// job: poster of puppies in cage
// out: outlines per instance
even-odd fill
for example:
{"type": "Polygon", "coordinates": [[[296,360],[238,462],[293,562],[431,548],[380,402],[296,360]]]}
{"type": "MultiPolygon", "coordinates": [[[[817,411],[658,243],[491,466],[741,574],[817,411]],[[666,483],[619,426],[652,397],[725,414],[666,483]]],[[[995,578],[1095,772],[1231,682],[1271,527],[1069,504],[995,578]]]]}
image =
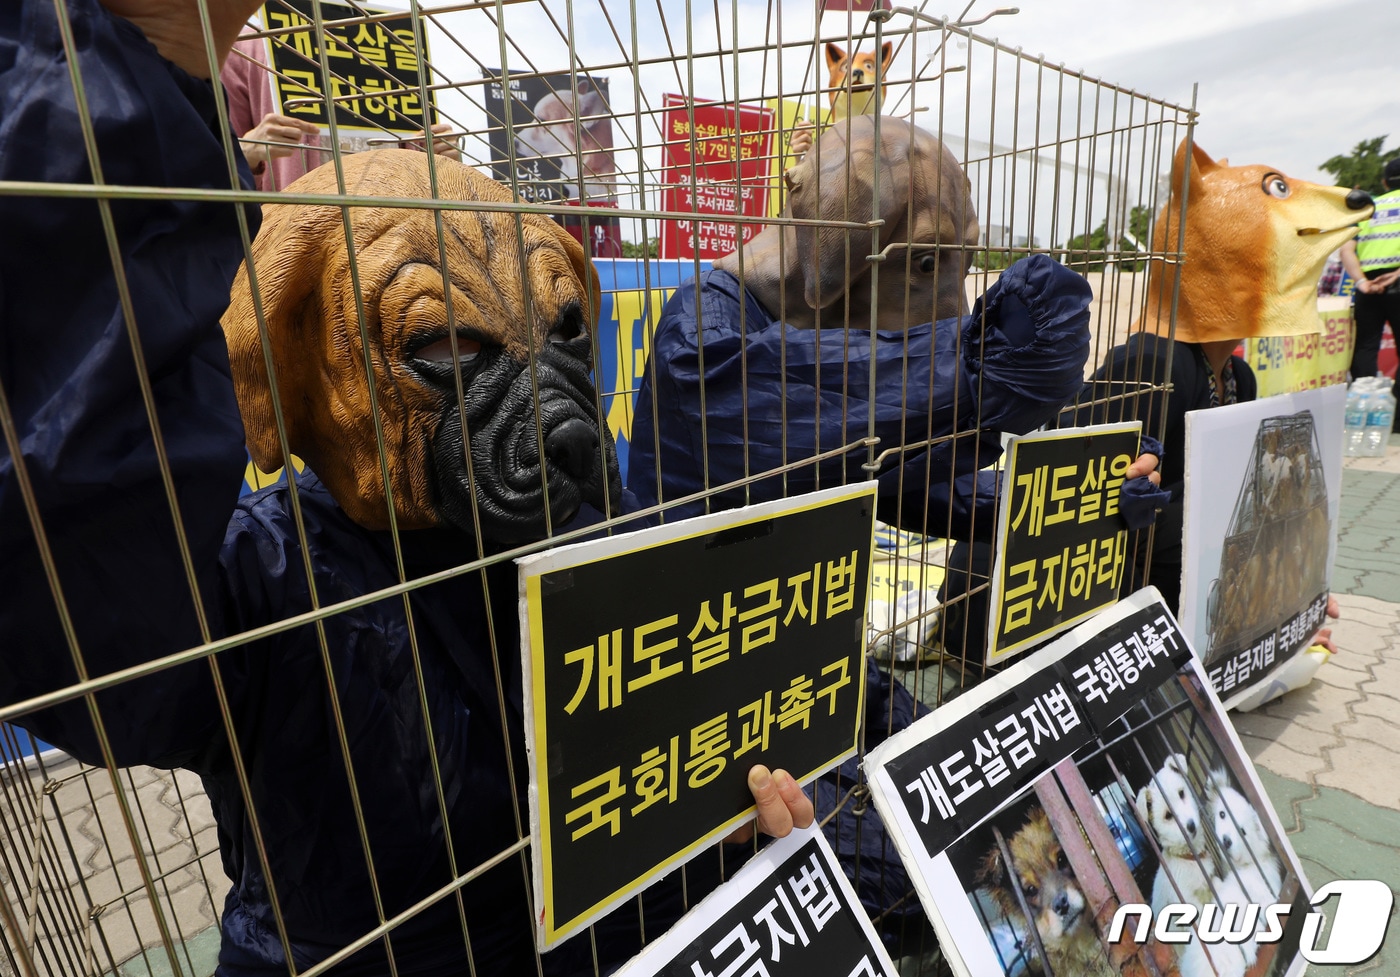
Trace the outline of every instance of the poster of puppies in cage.
{"type": "Polygon", "coordinates": [[[1325,618],[1336,539],[1335,524],[1340,498],[1345,388],[1339,385],[1187,414],[1181,624],[1203,658],[1211,683],[1229,708],[1263,700],[1288,689],[1272,677],[1289,661],[1306,650],[1325,618]]]}
{"type": "Polygon", "coordinates": [[[568,71],[543,74],[512,72],[507,80],[498,69],[486,69],[486,101],[492,177],[509,186],[524,202],[565,203],[591,208],[561,222],[594,258],[622,258],[619,220],[605,211],[617,208],[613,116],[609,101],[608,78],[568,71]]]}
{"type": "Polygon", "coordinates": [[[1156,589],[1145,588],[872,750],[865,764],[876,808],[889,827],[955,974],[966,977],[1283,977],[1303,973],[1298,947],[1308,887],[1276,816],[1203,668],[1156,589]]]}

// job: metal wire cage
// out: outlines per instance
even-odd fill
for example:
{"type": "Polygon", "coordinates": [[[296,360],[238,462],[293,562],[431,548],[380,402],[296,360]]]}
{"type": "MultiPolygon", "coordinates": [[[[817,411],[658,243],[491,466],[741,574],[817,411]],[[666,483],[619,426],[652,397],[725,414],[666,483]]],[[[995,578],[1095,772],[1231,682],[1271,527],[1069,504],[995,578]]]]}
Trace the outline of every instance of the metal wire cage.
{"type": "MultiPolygon", "coordinates": [[[[1171,152],[1190,135],[1194,111],[1068,69],[976,33],[976,22],[910,8],[832,12],[808,6],[518,0],[375,8],[306,0],[269,0],[229,62],[264,73],[279,110],[317,127],[289,156],[342,174],[349,154],[389,145],[426,146],[495,177],[518,203],[376,197],[378,207],[549,216],[580,239],[602,276],[601,304],[586,308],[596,412],[622,451],[636,450],[632,427],[660,312],[676,286],[764,226],[819,231],[856,266],[888,280],[910,275],[922,247],[963,268],[969,307],[1017,258],[1043,254],[1082,273],[1093,291],[1086,376],[1135,331],[1169,332],[1170,323],[1142,321],[1149,264],[1179,261],[1178,223],[1155,252],[1152,232],[1167,201],[1171,152]],[[833,107],[892,126],[903,119],[941,141],[965,175],[978,229],[977,240],[891,240],[880,211],[804,219],[785,212],[798,123],[810,120],[819,136],[833,107]],[[890,43],[891,64],[867,94],[826,71],[824,49],[875,50],[890,43]]],[[[67,98],[85,138],[91,181],[0,180],[4,199],[95,202],[140,391],[158,498],[176,532],[168,581],[184,582],[171,603],[200,620],[198,635],[172,646],[153,622],[143,656],[111,662],[94,657],[74,607],[72,549],[61,541],[78,516],[45,497],[55,484],[29,475],[31,443],[46,421],[25,409],[24,350],[4,349],[0,393],[8,535],[33,558],[71,665],[69,680],[41,688],[0,688],[2,939],[0,972],[30,975],[213,974],[220,945],[218,926],[236,864],[260,865],[274,922],[257,934],[268,946],[317,945],[315,954],[286,952],[288,974],[338,973],[370,948],[393,974],[415,940],[435,941],[453,973],[479,972],[484,933],[467,925],[472,892],[528,873],[529,829],[520,793],[509,790],[512,840],[479,859],[440,836],[450,870],[407,891],[382,892],[376,872],[400,854],[373,848],[384,836],[364,811],[367,795],[404,788],[352,764],[359,724],[332,665],[337,618],[386,606],[406,627],[406,709],[419,715],[418,737],[433,724],[417,633],[432,630],[418,601],[426,592],[465,583],[512,598],[510,560],[585,532],[547,516],[537,540],[463,552],[430,572],[418,569],[409,532],[388,515],[385,580],[356,593],[315,592],[283,616],[254,625],[211,627],[192,543],[185,538],[186,486],[168,456],[150,345],[125,276],[123,216],[133,209],[192,204],[340,206],[351,193],[288,193],[269,158],[263,190],[245,190],[236,178],[236,158],[280,155],[285,139],[237,129],[233,90],[214,101],[228,167],[221,187],[108,182],[91,89],[109,81],[81,70],[80,50],[97,8],[60,1],[22,6],[56,20],[73,69],[67,98]],[[235,709],[239,675],[272,637],[303,633],[320,653],[298,694],[324,704],[325,761],[355,774],[334,802],[358,829],[346,850],[308,855],[345,862],[370,923],[332,946],[288,929],[284,907],[315,899],[266,854],[291,827],[258,784],[283,751],[270,731],[278,718],[235,709]],[[122,695],[184,669],[211,675],[212,736],[228,752],[214,807],[206,794],[208,757],[158,757],[173,770],[130,763],[105,726],[122,695]],[[85,764],[24,732],[37,716],[64,704],[83,711],[96,732],[85,764]],[[247,812],[241,823],[216,825],[216,806],[247,812]],[[452,932],[423,935],[421,922],[447,918],[452,932]]],[[[670,492],[663,462],[653,517],[663,519],[876,474],[942,444],[992,465],[998,431],[975,420],[957,431],[908,430],[900,444],[876,435],[868,403],[913,400],[930,392],[878,388],[875,367],[852,352],[877,323],[925,324],[944,313],[908,292],[894,310],[877,290],[869,303],[836,302],[819,315],[818,341],[838,364],[839,383],[815,391],[846,435],[765,465],[744,421],[738,471],[711,466],[703,433],[698,491],[670,492]]],[[[952,523],[934,506],[893,509],[881,537],[868,640],[887,678],[933,708],[981,677],[983,650],[968,627],[949,627],[987,585],[973,578],[955,596],[942,589],[952,523]]],[[[882,891],[877,923],[903,973],[942,973],[941,955],[911,891],[882,891]]],[[[423,817],[442,825],[463,784],[453,780],[446,746],[423,752],[423,817]]],[[[503,714],[518,650],[488,608],[478,668],[493,679],[503,714]]],[[[860,782],[840,779],[817,815],[834,826],[872,818],[860,782]]],[[[307,516],[296,501],[286,561],[315,577],[307,516]]],[[[277,430],[295,501],[305,480],[279,416],[277,430]]],[[[883,860],[856,852],[850,869],[882,880],[894,857],[888,845],[883,860]]],[[[583,972],[603,972],[609,965],[599,934],[584,938],[583,972]]],[[[497,746],[512,777],[517,730],[502,718],[497,746]]],[[[639,911],[625,921],[637,946],[660,934],[639,911]]],[[[801,295],[785,293],[770,314],[780,321],[803,310],[801,295]]],[[[374,418],[379,470],[390,467],[382,418],[374,418]]],[[[0,635],[8,659],[30,638],[18,629],[0,635]]],[[[626,525],[610,502],[592,533],[626,525]]],[[[289,479],[247,467],[249,489],[289,479]]],[[[352,302],[363,330],[367,301],[356,281],[352,302]]],[[[85,538],[101,538],[106,522],[83,520],[85,538]]],[[[923,498],[940,475],[901,490],[923,498]]],[[[547,953],[533,962],[541,975],[556,966],[547,953]]],[[[742,383],[765,383],[745,360],[742,383]]],[[[4,154],[47,151],[5,143],[4,154]]],[[[1143,377],[1131,392],[1162,392],[1143,377]]],[[[1143,415],[1149,434],[1163,418],[1143,415]]]]}

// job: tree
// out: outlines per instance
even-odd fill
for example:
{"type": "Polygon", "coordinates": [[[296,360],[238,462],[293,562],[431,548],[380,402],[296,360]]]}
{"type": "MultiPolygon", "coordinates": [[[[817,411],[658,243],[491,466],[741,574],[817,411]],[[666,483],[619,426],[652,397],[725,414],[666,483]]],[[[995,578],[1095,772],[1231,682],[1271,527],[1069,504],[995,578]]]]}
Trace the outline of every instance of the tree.
{"type": "Polygon", "coordinates": [[[1088,234],[1076,235],[1064,243],[1065,252],[1063,260],[1066,265],[1082,273],[1089,272],[1102,271],[1107,256],[1105,246],[1107,235],[1107,220],[1088,234]]]}
{"type": "Polygon", "coordinates": [[[640,244],[628,241],[621,242],[623,258],[656,258],[659,252],[659,238],[654,237],[647,239],[645,246],[640,244]]]}
{"type": "Polygon", "coordinates": [[[1019,257],[1008,250],[1001,250],[990,249],[975,252],[973,258],[973,264],[980,269],[988,271],[1000,271],[1008,267],[1019,257]]]}
{"type": "Polygon", "coordinates": [[[1386,192],[1382,182],[1382,173],[1384,164],[1393,152],[1387,152],[1383,148],[1387,135],[1373,139],[1360,141],[1349,155],[1335,156],[1320,164],[1320,169],[1332,175],[1339,186],[1362,189],[1375,196],[1386,192]]]}
{"type": "Polygon", "coordinates": [[[1146,267],[1145,252],[1150,251],[1152,212],[1147,205],[1137,205],[1128,212],[1127,235],[1110,246],[1106,219],[1089,234],[1076,235],[1064,243],[1061,261],[1081,272],[1102,271],[1105,263],[1114,262],[1117,270],[1121,272],[1141,271],[1146,267]]]}
{"type": "Polygon", "coordinates": [[[1130,210],[1128,221],[1128,233],[1137,243],[1141,250],[1150,250],[1151,242],[1151,227],[1153,220],[1153,213],[1147,205],[1137,205],[1130,210]]]}

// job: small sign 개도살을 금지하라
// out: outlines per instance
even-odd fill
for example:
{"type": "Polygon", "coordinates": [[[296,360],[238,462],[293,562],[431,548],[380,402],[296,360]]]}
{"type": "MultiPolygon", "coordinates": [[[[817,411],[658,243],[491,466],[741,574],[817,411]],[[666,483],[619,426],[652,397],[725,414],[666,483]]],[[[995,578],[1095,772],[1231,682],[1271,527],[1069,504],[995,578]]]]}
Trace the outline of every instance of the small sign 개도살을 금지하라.
{"type": "Polygon", "coordinates": [[[1117,907],[1182,901],[1218,907],[1212,926],[1219,929],[1227,904],[1293,907],[1277,943],[1245,935],[1235,941],[1190,946],[1220,973],[1245,973],[1247,956],[1268,961],[1257,973],[1297,975],[1304,963],[1295,951],[1306,913],[1308,885],[1267,794],[1188,640],[1154,588],[1147,587],[1122,600],[874,748],[863,763],[873,798],[957,977],[1006,977],[1046,959],[1055,973],[1167,972],[1184,950],[1150,934],[1139,944],[1133,926],[1109,945],[1107,924],[1117,907]]]}
{"type": "Polygon", "coordinates": [[[1139,452],[1141,423],[1136,421],[1039,432],[1010,439],[997,524],[991,593],[992,618],[989,626],[986,664],[999,664],[1081,621],[1115,602],[1127,558],[1127,528],[1117,509],[1125,472],[1139,452]]]}
{"type": "Polygon", "coordinates": [[[264,5],[260,14],[267,30],[302,28],[268,38],[268,51],[274,99],[281,113],[313,122],[328,134],[330,122],[328,106],[334,106],[337,131],[375,135],[391,133],[420,138],[437,119],[430,79],[426,78],[425,67],[429,62],[425,27],[408,12],[389,11],[369,6],[351,6],[324,0],[318,6],[325,33],[313,29],[317,10],[313,0],[282,0],[264,5]],[[329,79],[320,67],[323,52],[330,69],[329,79]],[[366,21],[366,15],[394,14],[394,16],[366,21]],[[429,101],[425,108],[422,93],[427,84],[429,101]],[[343,25],[331,25],[331,21],[352,21],[343,25]]]}
{"type": "Polygon", "coordinates": [[[894,977],[896,970],[822,831],[813,825],[770,843],[733,876],[618,972],[617,977],[717,977],[722,974],[765,974],[769,977],[894,977]]]}
{"type": "Polygon", "coordinates": [[[552,550],[518,560],[525,710],[538,942],[542,949],[554,945],[741,824],[754,811],[746,773],[755,762],[786,769],[803,783],[854,754],[864,695],[864,650],[875,506],[874,482],[719,513],[552,550]]]}

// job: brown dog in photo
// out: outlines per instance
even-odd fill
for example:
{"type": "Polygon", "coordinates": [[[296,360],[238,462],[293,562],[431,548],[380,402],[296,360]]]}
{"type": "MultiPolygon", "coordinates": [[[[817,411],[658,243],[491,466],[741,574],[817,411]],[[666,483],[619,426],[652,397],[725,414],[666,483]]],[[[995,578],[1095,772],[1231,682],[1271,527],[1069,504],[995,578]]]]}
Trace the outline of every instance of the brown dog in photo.
{"type": "MultiPolygon", "coordinates": [[[[599,281],[577,241],[547,217],[496,211],[443,210],[442,253],[433,209],[367,206],[348,209],[355,254],[351,262],[342,207],[270,203],[253,247],[256,286],[276,374],[289,449],[302,457],[352,519],[371,530],[389,527],[389,509],[380,460],[380,432],[398,529],[454,526],[496,544],[534,540],[569,521],[585,503],[619,512],[620,480],[611,438],[597,416],[588,328],[598,309],[599,281]]],[[[239,271],[223,324],[249,451],[258,467],[269,471],[284,464],[247,263],[239,271]]],[[[348,156],[342,163],[349,195],[432,198],[426,154],[386,149],[348,156]]],[[[512,204],[511,192],[463,164],[436,160],[438,198],[512,204]]],[[[288,192],[337,193],[336,168],[326,165],[293,182],[288,192]]]]}
{"type": "Polygon", "coordinates": [[[986,887],[1006,916],[1024,929],[1029,929],[1012,881],[1013,872],[1049,961],[1049,972],[1059,977],[1119,977],[1120,972],[1110,961],[1096,931],[1093,914],[1066,855],[1043,810],[1036,806],[1029,811],[1026,823],[1006,841],[1012,860],[1009,873],[999,846],[992,847],[982,861],[976,880],[986,887]]]}
{"type": "Polygon", "coordinates": [[[851,95],[872,90],[877,79],[883,79],[893,58],[892,42],[882,43],[879,60],[873,52],[857,52],[851,55],[835,43],[826,43],[825,48],[825,59],[829,74],[829,97],[832,108],[836,108],[838,97],[843,92],[851,95]]]}
{"type": "MultiPolygon", "coordinates": [[[[879,117],[880,141],[877,146],[875,116],[855,116],[832,125],[798,164],[783,174],[788,187],[787,217],[866,223],[877,217],[885,221],[879,232],[882,247],[896,243],[880,266],[878,329],[899,329],[967,312],[963,279],[979,236],[969,181],[953,155],[933,135],[896,117],[879,117]],[[874,187],[878,167],[878,202],[874,187]]],[[[773,316],[799,328],[834,327],[871,328],[870,313],[875,294],[871,282],[871,232],[834,226],[770,224],[740,251],[717,259],[713,266],[735,274],[773,316]]]]}

